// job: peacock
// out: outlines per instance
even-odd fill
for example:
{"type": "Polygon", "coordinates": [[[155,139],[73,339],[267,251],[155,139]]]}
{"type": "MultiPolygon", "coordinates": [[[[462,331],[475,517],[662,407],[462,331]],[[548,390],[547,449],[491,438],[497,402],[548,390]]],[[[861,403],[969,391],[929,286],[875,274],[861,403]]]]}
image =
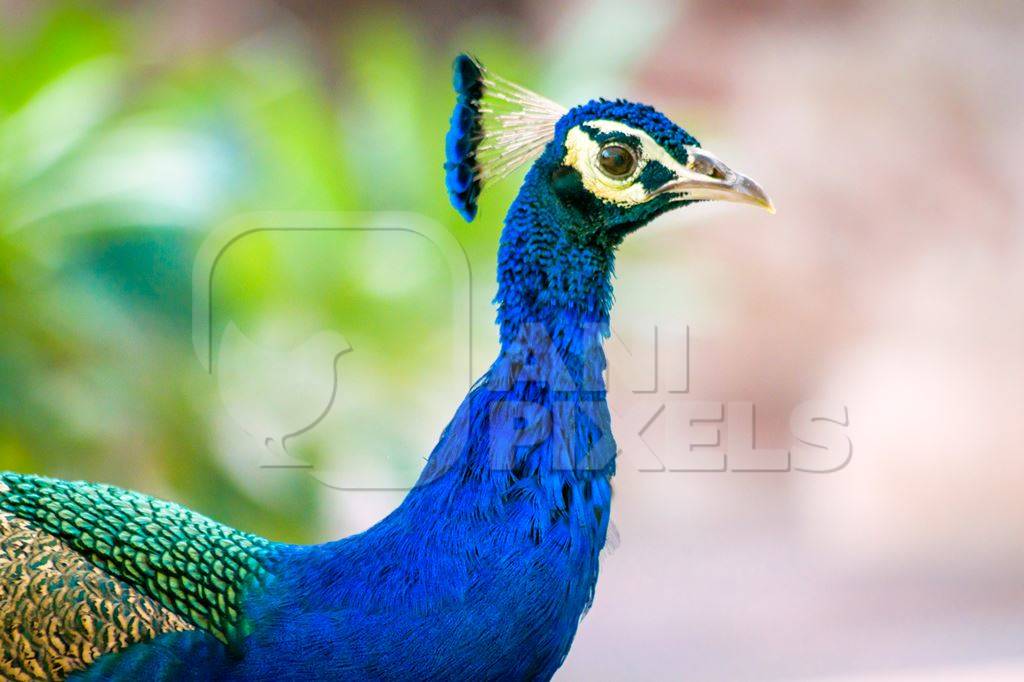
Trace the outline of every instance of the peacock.
{"type": "Polygon", "coordinates": [[[760,186],[703,149],[692,136],[649,105],[598,98],[569,110],[497,75],[463,53],[453,61],[456,102],[446,140],[445,184],[453,205],[468,222],[476,218],[481,189],[527,164],[531,164],[504,221],[498,256],[496,298],[500,352],[486,373],[473,385],[439,438],[417,483],[392,513],[365,532],[324,544],[304,546],[279,543],[228,527],[173,503],[106,485],[11,473],[0,473],[0,676],[10,680],[550,679],[563,662],[594,593],[608,528],[616,450],[606,398],[602,341],[608,336],[615,252],[628,235],[669,210],[707,199],[739,202],[774,210],[760,186]]]}

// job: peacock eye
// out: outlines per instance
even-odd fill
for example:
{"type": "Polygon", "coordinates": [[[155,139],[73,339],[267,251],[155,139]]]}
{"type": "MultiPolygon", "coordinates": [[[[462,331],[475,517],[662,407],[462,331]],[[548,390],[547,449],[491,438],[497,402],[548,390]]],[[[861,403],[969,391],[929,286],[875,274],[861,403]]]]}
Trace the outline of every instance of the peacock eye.
{"type": "Polygon", "coordinates": [[[624,178],[633,173],[637,164],[635,153],[630,148],[620,144],[610,144],[600,149],[598,157],[599,165],[604,173],[613,178],[624,178]]]}

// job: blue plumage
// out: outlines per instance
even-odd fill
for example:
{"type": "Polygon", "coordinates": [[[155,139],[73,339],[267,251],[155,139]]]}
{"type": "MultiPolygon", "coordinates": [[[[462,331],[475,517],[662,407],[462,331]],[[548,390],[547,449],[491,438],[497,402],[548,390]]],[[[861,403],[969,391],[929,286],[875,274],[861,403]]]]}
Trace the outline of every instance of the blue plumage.
{"type": "Polygon", "coordinates": [[[451,117],[449,130],[446,139],[446,184],[452,203],[467,221],[475,219],[477,208],[476,201],[481,189],[481,183],[475,162],[475,154],[481,130],[480,101],[483,93],[482,72],[475,60],[461,53],[455,60],[453,68],[453,84],[456,94],[456,103],[451,117]]]}
{"type": "Polygon", "coordinates": [[[518,102],[524,110],[493,118],[490,166],[479,161],[484,90],[499,82],[468,56],[455,61],[456,105],[447,139],[446,183],[454,205],[467,220],[474,218],[484,170],[491,176],[536,157],[505,220],[498,255],[497,296],[500,351],[495,361],[464,399],[430,455],[418,483],[396,510],[364,533],[319,546],[259,545],[258,564],[244,585],[228,585],[234,596],[240,591],[243,628],[224,644],[201,632],[173,632],[102,657],[81,679],[172,679],[202,670],[202,679],[276,680],[283,679],[549,679],[567,655],[581,618],[593,600],[609,522],[616,449],[606,397],[604,339],[608,336],[615,251],[626,235],[666,210],[708,197],[771,205],[758,186],[701,151],[694,138],[650,107],[623,101],[595,100],[566,112],[528,92],[518,102]]]}
{"type": "Polygon", "coordinates": [[[563,136],[567,130],[589,120],[601,119],[618,121],[645,132],[667,151],[683,161],[688,157],[687,147],[700,147],[700,142],[652,106],[621,100],[596,99],[570,110],[556,125],[556,137],[560,132],[563,136]]]}

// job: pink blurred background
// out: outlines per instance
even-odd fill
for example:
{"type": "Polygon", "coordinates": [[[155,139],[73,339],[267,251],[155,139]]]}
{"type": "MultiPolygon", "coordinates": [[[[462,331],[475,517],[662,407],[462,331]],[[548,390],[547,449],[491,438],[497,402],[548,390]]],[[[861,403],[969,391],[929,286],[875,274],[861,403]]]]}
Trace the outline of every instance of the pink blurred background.
{"type": "Polygon", "coordinates": [[[758,436],[769,446],[786,447],[792,406],[820,396],[848,406],[853,455],[848,467],[834,474],[636,474],[625,467],[617,480],[616,517],[623,545],[606,563],[598,599],[563,673],[568,678],[934,680],[1024,680],[1024,456],[1024,306],[1024,217],[1022,210],[1024,135],[1023,14],[1018,3],[712,3],[689,3],[664,41],[637,69],[637,96],[714,122],[713,137],[701,141],[763,181],[779,208],[776,217],[708,206],[668,216],[623,248],[617,319],[678,314],[692,325],[693,398],[756,403],[758,436]]]}

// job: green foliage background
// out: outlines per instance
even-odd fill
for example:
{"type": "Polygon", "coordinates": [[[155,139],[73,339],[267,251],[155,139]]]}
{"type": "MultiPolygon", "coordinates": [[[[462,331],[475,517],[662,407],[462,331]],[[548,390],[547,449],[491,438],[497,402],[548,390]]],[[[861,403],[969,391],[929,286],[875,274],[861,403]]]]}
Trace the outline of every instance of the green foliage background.
{"type": "MultiPolygon", "coordinates": [[[[330,70],[342,75],[330,85],[300,36],[283,30],[166,60],[154,60],[146,43],[154,30],[141,17],[108,9],[56,4],[18,25],[0,29],[0,243],[0,467],[69,478],[108,481],[176,499],[228,523],[285,540],[311,540],[317,531],[318,497],[326,493],[310,476],[276,476],[271,503],[248,490],[222,466],[213,431],[222,408],[191,347],[191,279],[194,254],[211,228],[234,216],[260,210],[410,210],[450,227],[483,271],[491,271],[497,230],[468,228],[449,208],[443,188],[443,136],[451,102],[447,84],[451,50],[432,49],[401,13],[364,16],[338,36],[330,70]]],[[[412,310],[399,292],[389,292],[385,305],[361,273],[338,269],[332,255],[315,242],[279,255],[269,242],[254,241],[218,270],[218,311],[243,326],[275,310],[293,313],[294,285],[302,288],[302,313],[322,323],[356,319],[383,308],[406,317],[409,335],[426,341],[413,345],[383,333],[380,348],[395,350],[378,369],[411,384],[425,377],[419,370],[430,358],[431,318],[412,310]]],[[[486,197],[485,215],[497,216],[515,186],[510,182],[486,197]]],[[[492,34],[486,38],[492,60],[499,62],[510,53],[492,34]]],[[[314,461],[329,453],[307,452],[314,461]]]]}

